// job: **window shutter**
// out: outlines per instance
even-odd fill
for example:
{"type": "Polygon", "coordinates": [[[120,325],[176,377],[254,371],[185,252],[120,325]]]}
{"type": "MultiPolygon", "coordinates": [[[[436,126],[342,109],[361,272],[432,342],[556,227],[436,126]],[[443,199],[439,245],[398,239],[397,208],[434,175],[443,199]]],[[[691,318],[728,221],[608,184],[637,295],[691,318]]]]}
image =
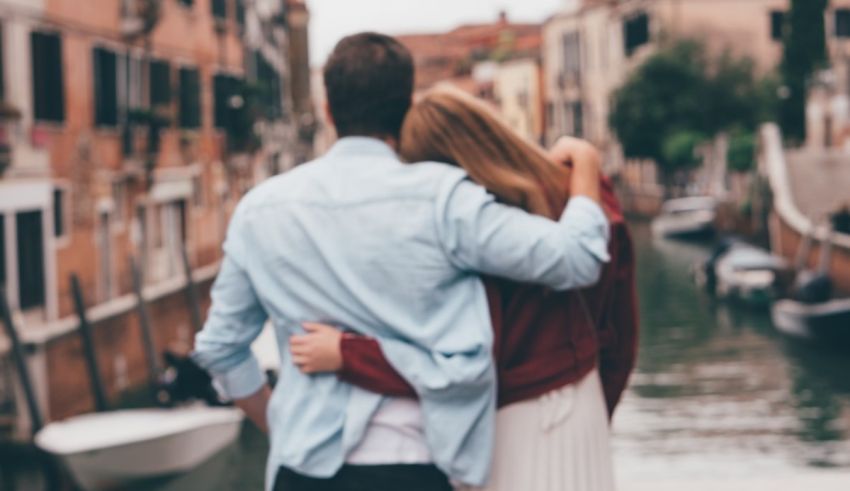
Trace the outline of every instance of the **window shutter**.
{"type": "Polygon", "coordinates": [[[227,0],[212,0],[211,7],[213,16],[220,19],[226,19],[227,15],[227,0]]]}
{"type": "Polygon", "coordinates": [[[150,69],[150,99],[152,107],[170,105],[172,98],[172,91],[171,68],[168,62],[159,60],[151,62],[150,69]]]}
{"type": "Polygon", "coordinates": [[[100,126],[117,126],[118,117],[117,76],[117,57],[115,53],[102,48],[94,48],[94,75],[95,123],[100,126]]]}
{"type": "Polygon", "coordinates": [[[5,287],[7,278],[6,277],[6,261],[5,238],[5,216],[0,213],[0,287],[5,287]]]}
{"type": "Polygon", "coordinates": [[[180,127],[190,129],[199,128],[201,121],[200,112],[201,98],[200,75],[197,69],[182,68],[179,73],[180,85],[180,127]]]}
{"type": "MultiPolygon", "coordinates": [[[[3,55],[4,49],[3,36],[4,32],[1,24],[0,27],[0,100],[6,100],[5,85],[5,56],[3,55]]],[[[2,261],[2,257],[0,255],[0,261],[2,261]]]]}
{"type": "Polygon", "coordinates": [[[31,35],[31,49],[32,63],[34,115],[36,120],[54,122],[63,122],[65,117],[62,49],[61,39],[58,35],[34,32],[31,35]]]}

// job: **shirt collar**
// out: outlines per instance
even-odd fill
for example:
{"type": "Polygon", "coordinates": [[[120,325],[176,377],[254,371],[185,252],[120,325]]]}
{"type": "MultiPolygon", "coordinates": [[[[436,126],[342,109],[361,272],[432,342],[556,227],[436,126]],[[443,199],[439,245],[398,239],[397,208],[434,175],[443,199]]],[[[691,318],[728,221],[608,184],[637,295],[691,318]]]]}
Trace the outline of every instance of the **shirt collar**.
{"type": "Polygon", "coordinates": [[[337,141],[325,155],[329,157],[386,157],[398,159],[396,152],[387,144],[381,140],[370,137],[353,136],[341,138],[337,141]]]}

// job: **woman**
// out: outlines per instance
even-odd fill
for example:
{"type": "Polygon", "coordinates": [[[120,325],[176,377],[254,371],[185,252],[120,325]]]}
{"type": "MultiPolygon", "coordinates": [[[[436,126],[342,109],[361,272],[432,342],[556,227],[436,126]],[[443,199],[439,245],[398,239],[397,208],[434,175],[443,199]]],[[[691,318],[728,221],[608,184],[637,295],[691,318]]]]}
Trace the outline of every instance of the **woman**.
{"type": "MultiPolygon", "coordinates": [[[[618,401],[634,363],[637,332],[631,242],[609,182],[605,181],[604,194],[605,208],[612,222],[612,240],[609,247],[612,258],[599,285],[590,291],[557,293],[543,287],[518,284],[498,279],[485,278],[495,335],[495,354],[499,383],[499,405],[493,473],[487,490],[523,491],[605,491],[613,489],[608,420],[618,401]]],[[[569,198],[569,169],[558,146],[548,155],[509,129],[482,102],[457,91],[440,87],[426,94],[409,112],[402,132],[401,155],[407,162],[442,161],[463,167],[471,177],[503,202],[549,218],[557,218],[569,198]]],[[[349,334],[342,336],[336,328],[311,324],[308,334],[292,340],[294,362],[305,372],[336,371],[343,380],[373,391],[396,397],[416,397],[412,389],[384,359],[377,341],[349,334]]]]}

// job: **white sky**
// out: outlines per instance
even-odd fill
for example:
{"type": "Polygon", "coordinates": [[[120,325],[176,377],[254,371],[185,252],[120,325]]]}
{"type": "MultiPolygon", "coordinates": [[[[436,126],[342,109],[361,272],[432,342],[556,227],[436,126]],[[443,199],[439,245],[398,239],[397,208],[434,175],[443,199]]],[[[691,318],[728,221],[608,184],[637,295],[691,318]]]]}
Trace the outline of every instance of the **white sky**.
{"type": "Polygon", "coordinates": [[[358,32],[369,30],[392,34],[443,31],[465,23],[495,21],[500,10],[506,10],[511,20],[525,22],[540,22],[575,0],[306,0],[311,13],[310,35],[311,65],[321,66],[336,43],[344,36],[358,32]]]}

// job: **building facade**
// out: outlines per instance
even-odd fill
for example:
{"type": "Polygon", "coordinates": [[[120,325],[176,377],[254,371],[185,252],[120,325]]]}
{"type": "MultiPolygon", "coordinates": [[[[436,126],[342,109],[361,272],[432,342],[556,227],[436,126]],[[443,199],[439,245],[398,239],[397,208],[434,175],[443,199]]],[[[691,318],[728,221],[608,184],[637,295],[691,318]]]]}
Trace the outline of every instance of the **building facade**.
{"type": "MultiPolygon", "coordinates": [[[[543,42],[544,85],[547,116],[546,141],[551,142],[562,134],[573,134],[588,138],[607,149],[616,145],[607,125],[612,93],[624,83],[628,74],[652,52],[661,40],[669,38],[687,38],[701,40],[713,54],[730,51],[735,56],[752,58],[760,74],[775,69],[781,60],[784,17],[790,6],[789,0],[585,0],[579,5],[573,5],[548,20],[544,25],[543,42]]],[[[850,3],[846,0],[831,1],[825,20],[830,52],[834,61],[847,59],[847,40],[850,35],[850,3]]]]}
{"type": "MultiPolygon", "coordinates": [[[[290,153],[297,138],[290,94],[289,37],[282,0],[0,0],[0,263],[0,277],[25,342],[35,347],[31,362],[43,408],[51,417],[85,409],[86,403],[66,404],[87,388],[75,332],[76,326],[68,279],[72,273],[79,277],[100,338],[112,340],[115,350],[101,353],[108,383],[117,390],[145,379],[138,346],[123,337],[136,335],[125,329],[100,327],[132,312],[130,256],[139,261],[151,301],[180,304],[169,299],[183,278],[182,249],[186,250],[191,263],[207,280],[214,275],[229,216],[240,196],[258,180],[291,166],[297,157],[290,153]]],[[[191,340],[191,327],[186,322],[163,329],[161,343],[191,340]]],[[[184,313],[158,308],[155,323],[184,313]]]]}
{"type": "Polygon", "coordinates": [[[537,143],[542,143],[544,124],[541,66],[537,58],[520,58],[499,64],[495,73],[494,90],[495,100],[506,123],[526,138],[537,143]]]}

